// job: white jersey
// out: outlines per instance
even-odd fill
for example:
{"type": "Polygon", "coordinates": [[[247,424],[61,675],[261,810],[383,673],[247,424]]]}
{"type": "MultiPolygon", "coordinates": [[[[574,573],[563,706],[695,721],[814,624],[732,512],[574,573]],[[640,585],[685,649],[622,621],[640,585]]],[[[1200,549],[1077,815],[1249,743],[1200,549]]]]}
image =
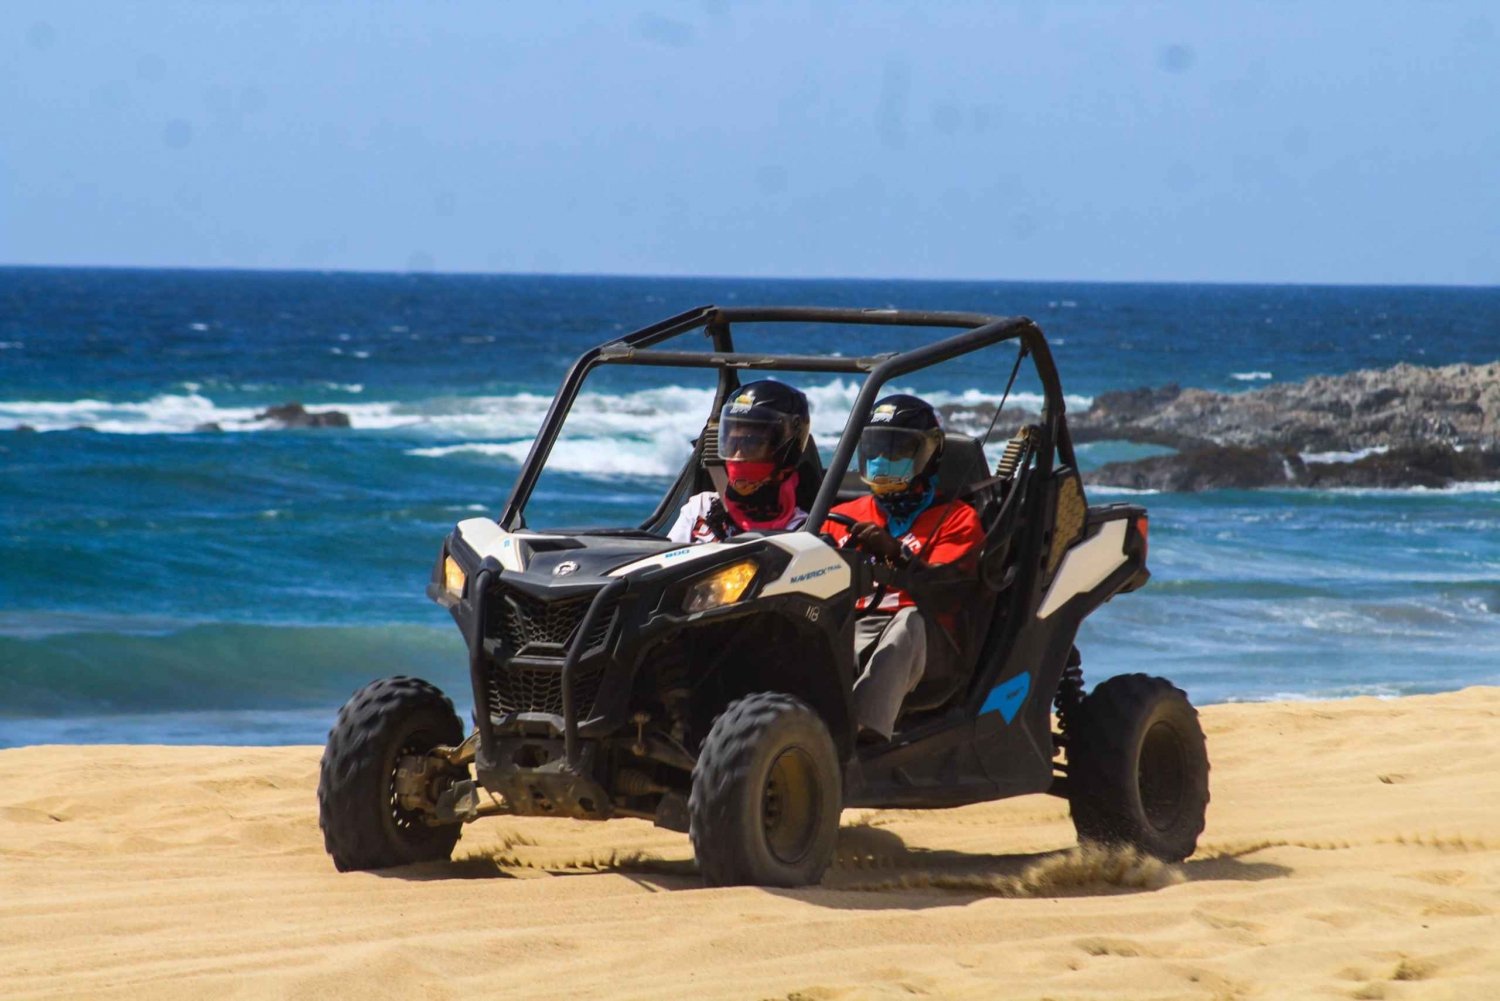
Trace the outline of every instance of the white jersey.
{"type": "MultiPolygon", "coordinates": [[[[691,544],[720,541],[708,523],[707,517],[717,496],[713,490],[693,495],[681,506],[678,517],[668,534],[670,541],[683,544],[691,544]]],[[[806,520],[806,512],[798,508],[785,529],[794,530],[802,528],[806,520]]],[[[730,534],[737,534],[740,530],[731,520],[729,524],[730,534]]]]}

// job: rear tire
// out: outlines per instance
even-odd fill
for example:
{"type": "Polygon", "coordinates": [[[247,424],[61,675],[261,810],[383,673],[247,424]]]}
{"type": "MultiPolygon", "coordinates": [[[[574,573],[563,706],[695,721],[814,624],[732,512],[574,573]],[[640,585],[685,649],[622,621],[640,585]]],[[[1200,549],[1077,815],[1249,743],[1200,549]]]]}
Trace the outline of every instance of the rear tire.
{"type": "Polygon", "coordinates": [[[690,834],[705,886],[752,885],[795,887],[818,883],[834,857],[842,802],[841,777],[836,749],[822,718],[798,698],[780,693],[755,693],[731,703],[712,725],[694,770],[689,806],[690,834]]]}
{"type": "MultiPolygon", "coordinates": [[[[449,858],[460,835],[461,824],[429,825],[422,813],[403,808],[395,798],[396,767],[403,756],[425,754],[436,746],[455,746],[463,740],[463,727],[450,701],[437,687],[418,679],[398,676],[373,682],[356,692],[340,710],[322,757],[318,790],[319,816],[326,849],[339,871],[376,869],[449,858]]],[[[462,777],[466,769],[454,769],[454,778],[462,777]]]]}
{"type": "Polygon", "coordinates": [[[1164,679],[1134,673],[1107,679],[1082,701],[1068,730],[1068,790],[1071,813],[1080,840],[1133,846],[1164,861],[1179,862],[1192,855],[1204,826],[1209,795],[1209,765],[1204,737],[1197,714],[1184,693],[1164,679]]]}

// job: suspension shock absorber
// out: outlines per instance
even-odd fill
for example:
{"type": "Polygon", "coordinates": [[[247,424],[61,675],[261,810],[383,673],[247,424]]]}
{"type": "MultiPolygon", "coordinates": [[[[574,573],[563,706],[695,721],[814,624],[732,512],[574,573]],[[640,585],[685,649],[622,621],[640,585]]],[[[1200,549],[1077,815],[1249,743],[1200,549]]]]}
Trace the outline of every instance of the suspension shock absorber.
{"type": "Polygon", "coordinates": [[[1076,646],[1071,648],[1066,664],[1061,676],[1054,701],[1054,705],[1058,718],[1060,735],[1058,743],[1066,747],[1070,724],[1083,698],[1084,678],[1081,662],[1081,655],[1076,646]]]}

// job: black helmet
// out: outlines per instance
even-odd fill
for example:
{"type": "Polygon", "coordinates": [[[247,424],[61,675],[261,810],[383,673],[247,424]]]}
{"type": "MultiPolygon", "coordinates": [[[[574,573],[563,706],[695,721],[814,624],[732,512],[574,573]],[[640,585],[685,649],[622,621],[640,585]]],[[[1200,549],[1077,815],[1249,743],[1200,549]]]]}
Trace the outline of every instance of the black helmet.
{"type": "Polygon", "coordinates": [[[938,415],[929,403],[913,395],[895,394],[879,400],[866,420],[860,439],[859,456],[861,479],[878,495],[904,491],[913,481],[929,479],[936,473],[941,458],[944,437],[938,415]]]}
{"type": "Polygon", "coordinates": [[[772,380],[761,380],[744,385],[732,393],[720,412],[718,443],[720,457],[728,463],[773,464],[769,472],[794,469],[801,457],[810,436],[809,406],[804,394],[788,385],[772,380]]]}

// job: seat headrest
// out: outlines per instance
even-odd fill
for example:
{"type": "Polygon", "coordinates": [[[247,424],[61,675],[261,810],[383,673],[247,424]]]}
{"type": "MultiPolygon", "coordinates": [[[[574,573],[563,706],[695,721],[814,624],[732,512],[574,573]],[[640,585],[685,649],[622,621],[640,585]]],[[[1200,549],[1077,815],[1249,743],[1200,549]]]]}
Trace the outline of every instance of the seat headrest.
{"type": "Polygon", "coordinates": [[[967,487],[988,477],[988,464],[980,441],[970,436],[953,432],[945,432],[943,457],[938,471],[937,488],[940,496],[951,498],[960,494],[967,487]]]}
{"type": "Polygon", "coordinates": [[[811,508],[823,480],[824,469],[819,452],[813,440],[809,437],[807,444],[797,464],[798,484],[796,493],[798,506],[805,511],[811,508]]]}

